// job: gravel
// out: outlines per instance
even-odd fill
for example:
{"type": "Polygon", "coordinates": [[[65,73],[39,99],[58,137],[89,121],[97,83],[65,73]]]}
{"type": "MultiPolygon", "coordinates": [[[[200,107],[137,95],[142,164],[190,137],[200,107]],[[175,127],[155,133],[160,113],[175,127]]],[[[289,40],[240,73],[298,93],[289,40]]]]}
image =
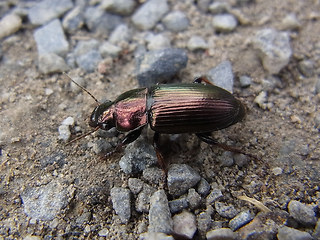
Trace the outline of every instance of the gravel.
{"type": "Polygon", "coordinates": [[[182,211],[184,212],[177,214],[173,216],[173,228],[174,232],[178,234],[186,237],[186,239],[193,239],[193,237],[197,229],[196,224],[196,218],[194,214],[190,212],[186,211],[182,211]]]}
{"type": "Polygon", "coordinates": [[[0,20],[0,39],[1,39],[12,34],[16,32],[21,28],[22,24],[22,19],[18,16],[15,14],[9,14],[5,16],[0,20]]]}
{"type": "Polygon", "coordinates": [[[300,202],[295,200],[291,200],[288,205],[289,214],[297,221],[300,223],[308,226],[309,225],[315,225],[317,222],[317,218],[312,206],[308,205],[310,206],[304,204],[300,202]]]}
{"type": "Polygon", "coordinates": [[[131,207],[130,190],[128,189],[117,187],[115,187],[111,189],[110,194],[113,206],[114,209],[116,213],[120,218],[122,223],[127,224],[131,216],[131,207]]]}

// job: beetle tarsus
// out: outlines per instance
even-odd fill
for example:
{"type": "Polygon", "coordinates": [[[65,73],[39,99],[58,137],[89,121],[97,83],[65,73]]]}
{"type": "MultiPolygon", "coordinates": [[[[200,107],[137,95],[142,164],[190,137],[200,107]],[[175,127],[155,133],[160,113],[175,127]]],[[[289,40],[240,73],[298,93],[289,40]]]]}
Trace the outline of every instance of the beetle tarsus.
{"type": "Polygon", "coordinates": [[[206,76],[202,76],[198,77],[194,79],[194,83],[200,83],[205,82],[206,84],[213,85],[208,79],[206,76]]]}

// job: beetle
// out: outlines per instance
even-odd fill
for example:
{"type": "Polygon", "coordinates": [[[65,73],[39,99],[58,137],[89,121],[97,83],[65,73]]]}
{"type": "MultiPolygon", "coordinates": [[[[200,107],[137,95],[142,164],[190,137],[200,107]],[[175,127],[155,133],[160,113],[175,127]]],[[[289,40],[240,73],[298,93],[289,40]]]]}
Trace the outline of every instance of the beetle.
{"type": "MultiPolygon", "coordinates": [[[[223,129],[243,120],[246,113],[244,105],[229,92],[219,87],[212,84],[206,77],[202,76],[195,79],[193,83],[166,84],[162,84],[130,90],[122,94],[114,101],[107,100],[95,107],[90,117],[89,124],[94,130],[73,140],[72,142],[89,134],[99,129],[106,130],[114,128],[119,132],[129,132],[111,153],[136,140],[140,135],[144,127],[148,125],[155,132],[153,140],[153,146],[156,152],[159,164],[163,170],[167,170],[159,149],[159,138],[161,133],[169,134],[188,133],[193,133],[203,141],[211,145],[216,145],[228,151],[243,153],[241,150],[219,143],[211,137],[211,132],[223,129]]],[[[71,79],[77,85],[85,91],[99,103],[94,96],[71,79]]]]}

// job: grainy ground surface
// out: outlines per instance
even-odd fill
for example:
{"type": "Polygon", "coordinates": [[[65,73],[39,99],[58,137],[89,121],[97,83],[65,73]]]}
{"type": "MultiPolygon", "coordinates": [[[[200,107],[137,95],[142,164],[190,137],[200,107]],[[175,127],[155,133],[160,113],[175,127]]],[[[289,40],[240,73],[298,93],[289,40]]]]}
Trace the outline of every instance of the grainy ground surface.
{"type": "MultiPolygon", "coordinates": [[[[247,205],[235,197],[244,193],[265,203],[268,207],[285,209],[289,200],[295,199],[305,203],[316,203],[319,199],[319,174],[320,170],[319,133],[315,126],[315,115],[319,113],[320,95],[315,95],[315,83],[319,77],[320,61],[320,37],[319,1],[307,0],[259,1],[240,8],[242,13],[251,21],[248,26],[238,26],[233,33],[214,35],[209,23],[212,16],[195,11],[191,8],[185,9],[183,2],[175,5],[173,1],[169,1],[173,9],[179,9],[186,12],[191,22],[190,30],[173,36],[173,45],[183,47],[191,35],[198,34],[214,42],[214,54],[210,55],[200,52],[194,53],[188,52],[189,61],[187,67],[179,75],[183,82],[191,82],[194,76],[204,73],[224,60],[231,60],[235,76],[248,75],[253,79],[252,87],[242,90],[236,80],[234,92],[247,106],[249,110],[245,121],[213,135],[222,142],[230,142],[261,158],[261,161],[252,161],[240,170],[236,165],[229,167],[220,167],[216,159],[223,152],[219,149],[213,149],[193,136],[186,134],[179,136],[178,149],[167,156],[170,163],[186,163],[197,170],[210,182],[215,182],[224,187],[224,201],[240,208],[247,205]],[[302,26],[299,30],[291,33],[291,42],[294,55],[289,64],[278,76],[274,89],[268,91],[268,102],[274,104],[270,110],[263,110],[253,103],[254,98],[264,88],[264,79],[268,78],[249,42],[249,38],[254,35],[257,30],[268,27],[279,29],[281,20],[289,13],[295,13],[302,26]],[[314,74],[310,77],[303,77],[297,68],[298,61],[310,59],[314,62],[314,74]],[[274,167],[283,168],[283,174],[276,176],[271,172],[274,167]]],[[[100,160],[94,152],[86,147],[88,142],[95,141],[95,134],[68,146],[58,140],[58,127],[63,119],[72,115],[84,133],[88,131],[87,119],[95,105],[92,99],[83,92],[75,93],[70,90],[70,81],[61,74],[41,75],[37,69],[37,51],[32,28],[27,26],[12,36],[2,40],[3,58],[0,67],[0,116],[1,138],[0,192],[0,223],[10,228],[8,239],[20,238],[29,234],[44,236],[54,236],[63,234],[82,238],[84,229],[77,225],[76,221],[83,211],[91,212],[89,238],[96,237],[99,230],[108,225],[110,239],[136,239],[139,226],[147,222],[147,215],[134,212],[128,225],[121,225],[113,210],[109,195],[112,186],[127,186],[128,176],[121,172],[118,163],[121,155],[115,155],[107,161],[100,160]],[[63,186],[67,186],[71,200],[70,204],[57,219],[57,228],[43,221],[33,222],[25,215],[20,195],[27,187],[44,185],[53,180],[58,180],[63,186]],[[46,160],[56,155],[61,158],[61,164],[46,164],[46,160]],[[47,95],[46,89],[51,89],[54,93],[47,95]]],[[[135,65],[132,52],[127,55],[114,64],[107,78],[97,73],[85,74],[86,88],[99,99],[115,99],[120,93],[138,86],[133,77],[133,72],[135,65]]],[[[92,37],[84,31],[76,34],[79,36],[92,37]]],[[[222,218],[217,215],[213,215],[213,219],[222,218]]]]}

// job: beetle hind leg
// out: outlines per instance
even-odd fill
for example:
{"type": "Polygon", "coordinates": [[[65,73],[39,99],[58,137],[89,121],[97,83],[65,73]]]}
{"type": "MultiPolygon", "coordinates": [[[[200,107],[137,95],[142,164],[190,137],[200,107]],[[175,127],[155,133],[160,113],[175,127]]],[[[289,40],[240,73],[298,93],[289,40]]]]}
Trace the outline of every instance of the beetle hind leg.
{"type": "Polygon", "coordinates": [[[167,165],[167,163],[166,163],[162,154],[159,148],[160,138],[160,134],[157,132],[155,132],[153,139],[153,146],[156,153],[157,159],[158,159],[158,163],[161,168],[165,173],[167,175],[168,170],[167,165]]]}

